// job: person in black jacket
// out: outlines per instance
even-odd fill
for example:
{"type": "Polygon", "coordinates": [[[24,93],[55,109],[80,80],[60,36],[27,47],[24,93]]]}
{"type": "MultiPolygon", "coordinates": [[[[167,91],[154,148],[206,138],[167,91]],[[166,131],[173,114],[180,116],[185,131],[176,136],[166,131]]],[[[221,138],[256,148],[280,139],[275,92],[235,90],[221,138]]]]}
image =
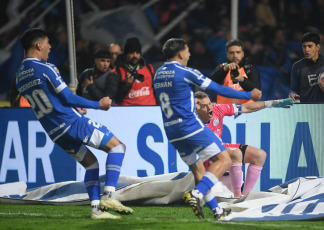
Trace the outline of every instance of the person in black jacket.
{"type": "Polygon", "coordinates": [[[302,49],[304,54],[304,58],[294,63],[292,67],[291,74],[290,87],[289,98],[293,98],[294,102],[309,103],[324,103],[324,86],[321,85],[322,79],[324,75],[324,57],[319,54],[320,46],[320,37],[318,33],[312,32],[308,32],[303,35],[302,42],[302,49]]]}
{"type": "Polygon", "coordinates": [[[103,48],[96,50],[94,62],[95,64],[93,68],[90,68],[83,71],[78,80],[79,81],[77,90],[77,94],[87,99],[92,100],[99,100],[105,96],[109,96],[113,103],[118,89],[119,81],[115,74],[109,70],[109,67],[111,59],[111,55],[108,49],[103,48]]]}
{"type": "MultiPolygon", "coordinates": [[[[237,39],[230,39],[226,44],[227,57],[228,61],[227,63],[224,63],[215,68],[215,69],[209,77],[214,81],[218,83],[229,87],[236,90],[243,91],[251,91],[255,88],[261,90],[261,86],[260,75],[258,71],[255,66],[250,63],[244,56],[244,49],[243,42],[237,39]]],[[[217,95],[217,104],[226,104],[230,103],[241,104],[254,101],[250,100],[240,100],[232,98],[227,98],[217,95]]]]}

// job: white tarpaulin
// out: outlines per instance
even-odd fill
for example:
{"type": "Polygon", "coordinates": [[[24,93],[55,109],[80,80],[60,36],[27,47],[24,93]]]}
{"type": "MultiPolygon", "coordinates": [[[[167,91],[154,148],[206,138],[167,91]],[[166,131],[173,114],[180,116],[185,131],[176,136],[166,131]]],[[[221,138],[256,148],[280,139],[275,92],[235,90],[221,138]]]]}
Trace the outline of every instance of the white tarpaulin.
{"type": "MultiPolygon", "coordinates": [[[[229,207],[234,212],[223,220],[257,220],[261,221],[266,220],[295,220],[318,219],[324,219],[324,178],[297,178],[284,184],[276,186],[265,192],[251,192],[245,196],[239,199],[231,199],[232,195],[229,176],[224,176],[219,183],[214,186],[213,191],[218,200],[221,207],[229,207]]],[[[194,180],[191,173],[183,172],[185,173],[174,173],[149,177],[137,177],[121,176],[118,182],[117,197],[121,202],[132,202],[138,204],[164,204],[179,203],[184,192],[193,188],[194,184],[194,180]]],[[[11,183],[0,185],[0,203],[35,203],[63,205],[85,205],[90,203],[83,182],[68,181],[54,184],[31,190],[27,190],[25,182],[11,183]]],[[[103,187],[104,176],[101,176],[101,187],[103,187]]]]}
{"type": "Polygon", "coordinates": [[[245,220],[249,221],[254,220],[260,221],[267,220],[295,220],[318,219],[324,219],[324,178],[297,178],[284,184],[276,186],[270,189],[270,192],[252,192],[230,204],[224,202],[220,204],[223,207],[227,207],[233,209],[233,214],[232,214],[223,220],[237,220],[241,221],[245,220]]]}

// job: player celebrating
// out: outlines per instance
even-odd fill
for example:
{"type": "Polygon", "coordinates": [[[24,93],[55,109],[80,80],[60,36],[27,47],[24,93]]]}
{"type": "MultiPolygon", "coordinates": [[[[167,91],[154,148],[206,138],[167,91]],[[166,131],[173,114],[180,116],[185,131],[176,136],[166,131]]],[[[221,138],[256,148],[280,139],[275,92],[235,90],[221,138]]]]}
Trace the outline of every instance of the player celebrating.
{"type": "MultiPolygon", "coordinates": [[[[199,117],[217,136],[221,138],[223,127],[223,120],[224,116],[240,115],[242,113],[250,113],[258,111],[265,108],[278,107],[288,107],[293,104],[293,100],[289,99],[247,103],[242,105],[230,104],[212,104],[208,95],[201,91],[196,91],[195,96],[196,110],[199,117]]],[[[243,144],[233,144],[223,143],[228,150],[232,161],[232,165],[229,171],[230,173],[231,183],[235,199],[236,198],[241,197],[242,174],[242,164],[249,163],[249,167],[248,167],[243,191],[243,195],[245,195],[252,190],[258,179],[261,173],[262,167],[266,159],[266,154],[264,150],[243,144]]],[[[208,159],[204,164],[206,168],[210,165],[208,159]]]]}
{"type": "Polygon", "coordinates": [[[115,219],[120,217],[101,210],[113,210],[122,213],[133,213],[132,209],[124,206],[114,198],[114,194],[126,148],[124,144],[119,141],[108,128],[100,124],[85,117],[74,108],[89,108],[107,110],[111,107],[111,99],[107,97],[102,98],[99,102],[87,100],[72,93],[62,79],[58,69],[54,65],[47,63],[48,56],[51,48],[47,34],[44,30],[33,28],[24,32],[21,38],[21,42],[25,53],[25,56],[17,73],[16,83],[16,87],[19,93],[23,95],[29,102],[36,116],[51,139],[66,151],[70,156],[81,164],[86,170],[84,182],[89,196],[92,208],[91,218],[96,219],[115,219]],[[100,149],[108,153],[106,164],[106,179],[103,196],[100,198],[99,165],[96,157],[85,145],[100,149]]]}
{"type": "Polygon", "coordinates": [[[182,159],[190,168],[193,173],[197,186],[192,190],[184,194],[185,201],[191,205],[195,215],[202,219],[204,215],[202,211],[203,198],[207,205],[212,211],[216,219],[222,218],[230,213],[230,210],[226,210],[219,207],[215,198],[209,191],[223,174],[231,167],[231,161],[228,152],[219,138],[209,129],[204,125],[195,112],[194,89],[197,86],[208,91],[228,97],[259,100],[261,96],[261,91],[255,89],[251,92],[236,91],[232,89],[213,82],[208,78],[204,76],[197,70],[186,67],[190,56],[189,48],[185,41],[179,38],[171,38],[163,46],[162,50],[164,57],[168,60],[157,71],[154,78],[154,88],[161,107],[165,131],[169,140],[178,151],[182,159]],[[210,165],[206,172],[202,162],[210,158],[214,163],[210,165]]]}

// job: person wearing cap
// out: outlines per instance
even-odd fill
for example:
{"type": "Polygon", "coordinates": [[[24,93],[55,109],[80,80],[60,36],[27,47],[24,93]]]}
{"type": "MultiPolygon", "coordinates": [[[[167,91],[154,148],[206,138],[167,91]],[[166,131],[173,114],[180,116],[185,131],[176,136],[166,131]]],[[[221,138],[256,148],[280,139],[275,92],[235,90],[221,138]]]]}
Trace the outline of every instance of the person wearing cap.
{"type": "Polygon", "coordinates": [[[154,70],[152,65],[145,63],[141,56],[141,43],[137,37],[127,38],[124,48],[124,52],[118,56],[116,62],[115,61],[116,66],[114,71],[120,81],[120,83],[116,97],[116,104],[121,105],[156,105],[156,100],[153,88],[153,84],[154,70]]]}
{"type": "Polygon", "coordinates": [[[304,58],[294,63],[292,67],[291,76],[289,97],[293,99],[295,103],[299,101],[302,103],[324,103],[324,92],[320,85],[319,79],[323,78],[324,72],[324,61],[323,56],[319,54],[320,44],[320,37],[317,33],[313,32],[308,32],[303,35],[302,42],[302,49],[304,54],[304,58]]]}
{"type": "Polygon", "coordinates": [[[84,70],[80,76],[78,80],[79,81],[77,91],[78,95],[90,100],[99,100],[104,97],[108,96],[114,101],[118,88],[119,83],[118,79],[114,73],[109,70],[110,63],[111,59],[111,55],[108,49],[102,48],[95,51],[94,67],[84,70]]]}

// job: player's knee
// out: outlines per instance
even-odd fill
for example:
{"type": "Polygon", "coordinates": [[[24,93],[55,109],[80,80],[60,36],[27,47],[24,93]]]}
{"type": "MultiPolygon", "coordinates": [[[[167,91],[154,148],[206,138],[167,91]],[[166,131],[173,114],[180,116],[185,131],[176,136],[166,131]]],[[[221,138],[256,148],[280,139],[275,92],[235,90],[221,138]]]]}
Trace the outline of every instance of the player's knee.
{"type": "Polygon", "coordinates": [[[241,163],[242,161],[242,154],[240,150],[238,149],[227,149],[227,151],[228,151],[232,162],[235,163],[241,163]]]}
{"type": "Polygon", "coordinates": [[[224,166],[225,167],[228,169],[230,168],[232,164],[232,161],[229,153],[228,155],[226,150],[226,153],[225,150],[222,154],[222,159],[221,157],[222,163],[224,166]]]}
{"type": "Polygon", "coordinates": [[[124,153],[125,155],[126,149],[126,145],[122,143],[119,144],[113,147],[109,150],[109,153],[124,153]]]}
{"type": "Polygon", "coordinates": [[[261,149],[259,150],[261,150],[260,155],[262,161],[262,165],[263,165],[266,159],[267,155],[265,151],[261,149]]]}
{"type": "Polygon", "coordinates": [[[264,163],[266,159],[266,157],[267,155],[265,151],[261,149],[257,149],[257,156],[255,160],[255,165],[257,165],[261,167],[261,165],[262,167],[264,163]]]}
{"type": "Polygon", "coordinates": [[[229,169],[232,165],[232,161],[229,157],[228,159],[226,159],[224,163],[225,163],[226,168],[229,169]]]}
{"type": "Polygon", "coordinates": [[[99,168],[99,164],[97,159],[95,155],[83,145],[82,145],[77,153],[72,155],[71,153],[71,157],[78,162],[86,169],[92,169],[99,168]]]}

